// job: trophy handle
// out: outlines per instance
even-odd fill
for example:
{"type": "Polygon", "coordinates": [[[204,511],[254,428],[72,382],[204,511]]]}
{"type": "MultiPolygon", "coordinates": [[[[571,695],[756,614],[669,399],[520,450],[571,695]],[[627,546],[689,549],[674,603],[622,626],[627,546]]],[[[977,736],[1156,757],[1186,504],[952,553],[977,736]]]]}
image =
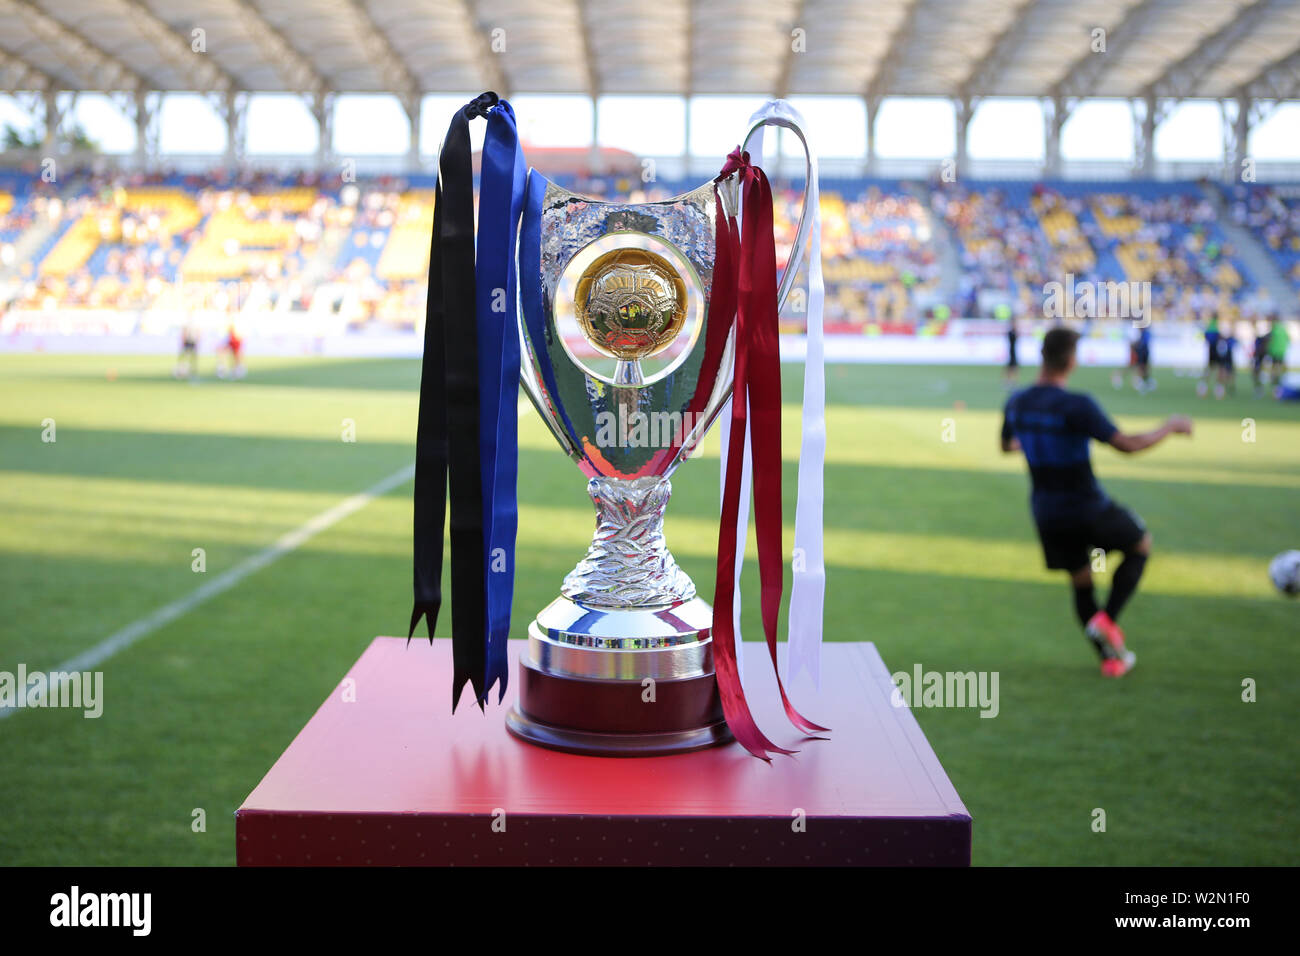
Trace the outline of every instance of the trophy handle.
{"type": "Polygon", "coordinates": [[[742,151],[747,150],[751,139],[763,126],[779,126],[790,130],[798,137],[805,154],[805,182],[794,243],[778,288],[778,310],[783,309],[793,288],[797,272],[797,264],[802,261],[807,248],[812,223],[809,215],[808,200],[808,185],[817,174],[817,162],[800,125],[803,117],[785,100],[776,100],[765,105],[751,120],[751,125],[742,142],[742,151]]]}
{"type": "Polygon", "coordinates": [[[520,370],[520,384],[525,394],[566,455],[574,461],[579,461],[582,455],[559,422],[554,409],[532,373],[536,360],[531,351],[532,345],[527,336],[521,314],[516,323],[521,357],[520,370]]]}

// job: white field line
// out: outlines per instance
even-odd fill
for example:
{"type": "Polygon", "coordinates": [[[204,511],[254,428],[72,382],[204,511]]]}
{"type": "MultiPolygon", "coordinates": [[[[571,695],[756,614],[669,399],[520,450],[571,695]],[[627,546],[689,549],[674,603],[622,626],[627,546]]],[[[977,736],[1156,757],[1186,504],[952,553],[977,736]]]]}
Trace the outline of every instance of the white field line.
{"type": "MultiPolygon", "coordinates": [[[[201,604],[231,589],[249,576],[301,546],[312,537],[362,509],[374,500],[414,477],[415,465],[411,464],[403,467],[365,490],[316,515],[297,528],[285,534],[266,549],[246,559],[184,596],[129,624],[88,649],[51,669],[63,673],[91,671],[117,653],[184,615],[201,604]]],[[[0,705],[0,719],[6,718],[22,707],[0,705]]],[[[517,409],[521,416],[532,405],[521,399],[517,409]]],[[[27,696],[28,707],[40,699],[39,693],[27,696]]]]}
{"type": "MultiPolygon", "coordinates": [[[[92,671],[109,658],[214,597],[228,591],[249,576],[299,547],[315,535],[362,509],[376,498],[411,479],[414,474],[414,464],[405,466],[364,491],[349,497],[313,517],[297,528],[285,534],[266,549],[245,559],[184,596],[129,624],[83,652],[52,669],[59,672],[92,671]]],[[[0,707],[0,720],[21,708],[15,705],[0,707]]],[[[32,694],[27,698],[29,706],[41,695],[32,694]]]]}

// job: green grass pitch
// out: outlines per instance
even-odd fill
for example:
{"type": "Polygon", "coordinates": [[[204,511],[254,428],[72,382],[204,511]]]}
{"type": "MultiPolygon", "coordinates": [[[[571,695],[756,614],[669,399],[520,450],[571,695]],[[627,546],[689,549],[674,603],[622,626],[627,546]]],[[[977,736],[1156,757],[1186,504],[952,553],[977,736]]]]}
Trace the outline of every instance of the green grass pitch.
{"type": "MultiPolygon", "coordinates": [[[[1300,861],[1295,739],[1300,720],[1300,603],[1275,594],[1265,572],[1270,556],[1300,545],[1300,407],[1241,395],[1221,402],[1194,397],[1192,381],[1162,370],[1156,394],[1112,391],[1106,371],[1085,369],[1077,377],[1124,426],[1143,427],[1176,410],[1196,416],[1196,434],[1131,458],[1097,447],[1093,462],[1105,487],[1146,519],[1156,544],[1143,587],[1123,618],[1139,667],[1121,682],[1104,682],[1074,621],[1065,578],[1045,572],[1027,512],[1024,461],[995,449],[1003,391],[996,368],[839,366],[828,368],[827,637],[875,641],[891,670],[998,671],[1000,714],[982,720],[975,709],[919,709],[916,716],[973,816],[976,864],[1294,864],[1300,861]],[[1106,832],[1093,832],[1093,809],[1106,810],[1106,832]],[[1242,701],[1244,680],[1256,681],[1257,702],[1242,701]]],[[[0,671],[49,669],[194,589],[318,514],[412,462],[418,363],[396,360],[254,359],[244,382],[173,380],[168,357],[0,356],[0,671]],[[193,548],[206,550],[206,574],[192,571],[193,548]],[[42,442],[43,420],[54,419],[56,442],[42,442]],[[345,419],[354,422],[356,442],[342,441],[345,419]]],[[[20,711],[0,721],[0,864],[232,864],[233,812],[374,635],[400,633],[410,610],[410,482],[406,483],[105,662],[105,715],[94,721],[68,710],[20,711]],[[206,833],[191,830],[194,809],[206,811],[206,833]]],[[[517,623],[551,599],[586,545],[594,517],[580,477],[531,413],[522,418],[517,623]]],[[[676,473],[668,543],[705,594],[711,593],[717,483],[716,437],[676,473]]],[[[793,518],[798,409],[788,406],[786,436],[787,521],[793,518]]],[[[798,395],[798,369],[788,368],[787,395],[798,395]]],[[[746,633],[759,634],[754,606],[746,633]]]]}

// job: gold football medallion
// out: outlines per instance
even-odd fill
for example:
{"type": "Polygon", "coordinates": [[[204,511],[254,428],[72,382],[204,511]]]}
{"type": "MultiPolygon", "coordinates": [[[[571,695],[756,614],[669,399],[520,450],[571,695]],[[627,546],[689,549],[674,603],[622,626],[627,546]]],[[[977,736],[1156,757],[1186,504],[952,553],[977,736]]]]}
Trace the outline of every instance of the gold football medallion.
{"type": "Polygon", "coordinates": [[[626,248],[606,253],[593,261],[578,280],[575,291],[575,316],[585,336],[592,345],[607,356],[626,361],[649,357],[666,348],[677,336],[684,325],[687,308],[687,292],[685,282],[666,259],[644,249],[626,248]]]}

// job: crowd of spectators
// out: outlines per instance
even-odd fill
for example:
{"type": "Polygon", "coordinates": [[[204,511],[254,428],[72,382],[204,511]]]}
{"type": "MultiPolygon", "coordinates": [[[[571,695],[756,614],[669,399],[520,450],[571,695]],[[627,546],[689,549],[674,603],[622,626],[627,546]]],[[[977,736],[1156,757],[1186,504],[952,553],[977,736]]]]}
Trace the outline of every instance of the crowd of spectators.
{"type": "Polygon", "coordinates": [[[1300,189],[1293,187],[1286,191],[1276,187],[1239,184],[1228,190],[1230,215],[1235,223],[1252,231],[1273,257],[1279,269],[1295,289],[1300,293],[1300,189]]]}
{"type": "Polygon", "coordinates": [[[1217,314],[1239,312],[1240,294],[1248,289],[1245,274],[1235,259],[1235,251],[1218,227],[1214,206],[1198,189],[1150,197],[1137,193],[1104,192],[1093,197],[1093,213],[1101,225],[1100,250],[1113,251],[1130,280],[1151,282],[1154,307],[1170,318],[1190,318],[1204,323],[1217,314]]]}
{"type": "MultiPolygon", "coordinates": [[[[347,290],[358,323],[416,324],[423,310],[432,180],[250,173],[230,177],[218,171],[210,176],[78,173],[55,185],[30,175],[20,189],[0,176],[0,276],[10,275],[6,305],[25,308],[96,307],[109,309],[192,308],[309,310],[321,287],[347,290]],[[43,242],[28,242],[25,261],[17,261],[21,236],[44,232],[43,242]]],[[[1056,282],[1150,281],[1155,317],[1207,321],[1214,316],[1241,317],[1254,284],[1217,223],[1215,207],[1195,184],[904,183],[859,181],[824,183],[821,209],[826,328],[837,331],[906,328],[933,318],[1042,314],[1045,284],[1056,282]],[[956,261],[940,254],[949,239],[956,261]]],[[[1244,185],[1229,194],[1232,219],[1255,233],[1300,288],[1300,196],[1244,185]]],[[[577,191],[635,202],[661,201],[680,191],[669,184],[605,177],[568,182],[577,191]]],[[[796,233],[801,191],[777,187],[774,196],[779,266],[784,266],[796,233]]],[[[803,321],[797,301],[782,318],[790,328],[803,321]]]]}
{"type": "Polygon", "coordinates": [[[1017,312],[1029,312],[1035,301],[1040,301],[1044,283],[1062,272],[1055,259],[1052,247],[1027,201],[1018,202],[1002,187],[971,188],[953,183],[933,185],[930,197],[931,209],[936,219],[944,224],[956,245],[960,257],[961,279],[957,309],[958,315],[974,315],[981,309],[977,298],[983,292],[1014,302],[1017,312]]]}

